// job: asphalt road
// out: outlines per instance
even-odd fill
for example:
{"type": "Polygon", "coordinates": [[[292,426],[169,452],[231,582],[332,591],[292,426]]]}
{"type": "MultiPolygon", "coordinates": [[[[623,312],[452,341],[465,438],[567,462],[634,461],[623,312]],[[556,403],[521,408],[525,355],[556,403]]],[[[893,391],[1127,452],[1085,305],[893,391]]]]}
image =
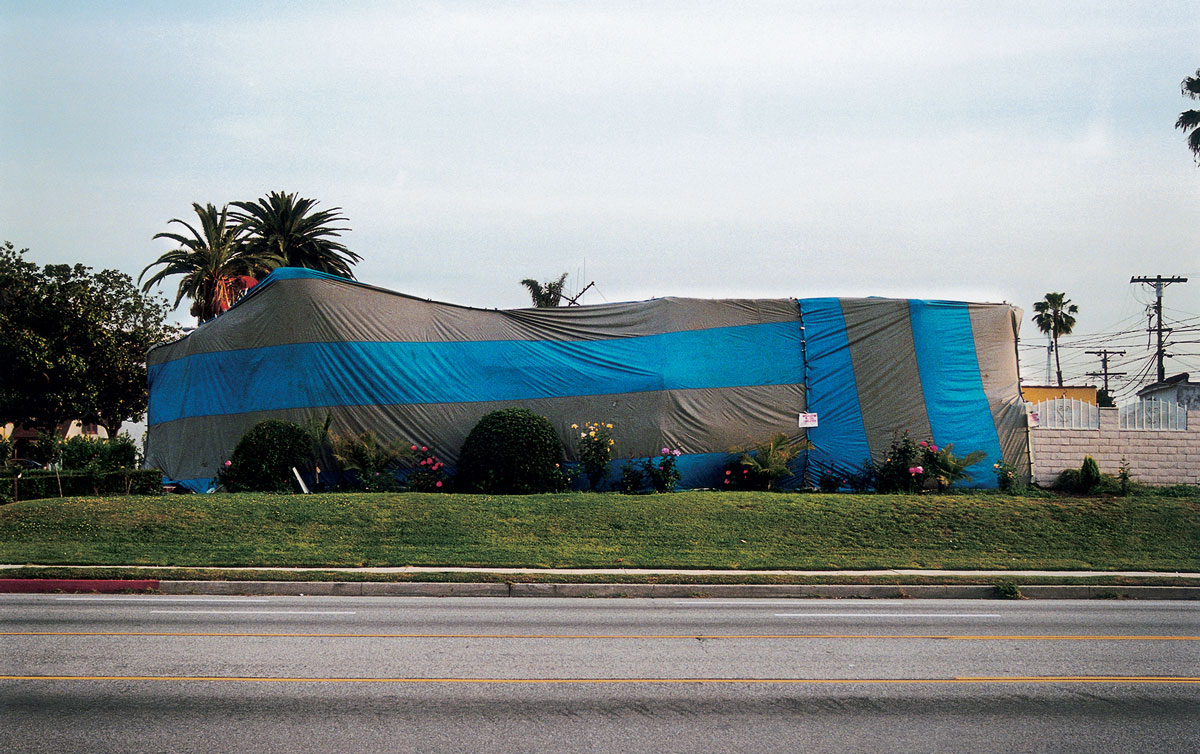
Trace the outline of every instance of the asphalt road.
{"type": "Polygon", "coordinates": [[[0,598],[0,752],[67,752],[564,751],[685,751],[1192,752],[1200,750],[1200,605],[1188,602],[1099,602],[537,599],[6,595],[0,598]]]}

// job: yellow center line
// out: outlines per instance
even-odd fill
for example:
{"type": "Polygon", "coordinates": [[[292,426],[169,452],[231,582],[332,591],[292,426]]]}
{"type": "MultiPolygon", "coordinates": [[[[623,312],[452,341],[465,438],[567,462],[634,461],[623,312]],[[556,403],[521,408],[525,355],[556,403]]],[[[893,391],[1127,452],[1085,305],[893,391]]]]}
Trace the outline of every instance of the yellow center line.
{"type": "Polygon", "coordinates": [[[511,634],[489,633],[302,633],[236,632],[30,632],[0,632],[0,636],[75,637],[205,637],[228,638],[365,638],[388,639],[505,639],[532,640],[555,639],[588,640],[604,639],[621,640],[810,640],[826,639],[992,641],[1200,641],[1200,636],[1178,635],[949,635],[915,634],[881,635],[867,634],[511,634]]]}
{"type": "Polygon", "coordinates": [[[402,677],[249,677],[227,676],[79,676],[57,675],[34,676],[0,675],[0,681],[69,681],[188,682],[404,684],[514,684],[523,685],[614,684],[791,684],[796,685],[819,684],[847,685],[868,684],[1057,684],[1065,683],[1090,684],[1100,683],[1159,684],[1200,684],[1200,677],[1188,676],[1023,676],[924,678],[470,678],[454,677],[444,678],[402,677]]]}

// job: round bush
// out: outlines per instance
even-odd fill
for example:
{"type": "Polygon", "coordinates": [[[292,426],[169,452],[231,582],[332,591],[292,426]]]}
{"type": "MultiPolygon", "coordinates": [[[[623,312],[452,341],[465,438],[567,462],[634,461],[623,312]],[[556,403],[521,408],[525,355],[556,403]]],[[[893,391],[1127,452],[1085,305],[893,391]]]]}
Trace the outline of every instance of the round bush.
{"type": "Polygon", "coordinates": [[[460,454],[457,482],[460,490],[497,494],[530,494],[566,490],[566,477],[561,467],[564,457],[564,448],[557,434],[548,420],[521,407],[495,411],[482,417],[466,438],[460,454]]]}
{"type": "Polygon", "coordinates": [[[229,492],[244,491],[289,491],[293,489],[294,479],[292,468],[305,466],[312,456],[312,440],[310,434],[298,424],[275,419],[259,422],[244,435],[235,448],[227,465],[219,472],[219,479],[229,492]]]}

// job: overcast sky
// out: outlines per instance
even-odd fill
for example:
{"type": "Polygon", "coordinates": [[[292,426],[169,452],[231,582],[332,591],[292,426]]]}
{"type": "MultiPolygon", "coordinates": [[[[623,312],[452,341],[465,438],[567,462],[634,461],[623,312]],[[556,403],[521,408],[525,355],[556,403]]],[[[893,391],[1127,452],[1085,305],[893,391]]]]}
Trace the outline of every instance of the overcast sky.
{"type": "MultiPolygon", "coordinates": [[[[1079,306],[1077,333],[1144,330],[1122,338],[1079,339],[1081,345],[1131,344],[1130,360],[1144,356],[1146,287],[1129,285],[1130,275],[1191,275],[1192,282],[1167,288],[1168,313],[1177,320],[1200,316],[1200,173],[1173,122],[1192,103],[1180,96],[1180,81],[1200,68],[1200,4],[1184,2],[601,2],[77,3],[0,0],[0,238],[27,248],[36,263],[79,261],[136,275],[171,245],[151,238],[173,218],[191,218],[191,202],[223,204],[286,189],[342,209],[352,230],[343,240],[362,257],[359,280],[423,297],[488,308],[529,305],[519,279],[571,273],[568,288],[596,281],[589,303],[667,296],[889,296],[1013,302],[1027,311],[1023,341],[1043,344],[1027,310],[1047,291],[1065,291],[1079,306]]],[[[1199,345],[1181,344],[1170,371],[1200,367],[1199,345]]],[[[1099,366],[1077,347],[1063,365],[1069,379],[1099,366]]],[[[1025,349],[1027,382],[1044,380],[1044,355],[1025,349]]]]}

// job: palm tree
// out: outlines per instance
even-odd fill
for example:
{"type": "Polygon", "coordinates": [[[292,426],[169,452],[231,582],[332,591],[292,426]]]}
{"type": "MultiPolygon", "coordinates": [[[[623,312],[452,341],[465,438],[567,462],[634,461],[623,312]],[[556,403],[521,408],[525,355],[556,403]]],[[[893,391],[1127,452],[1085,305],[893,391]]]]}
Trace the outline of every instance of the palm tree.
{"type": "Polygon", "coordinates": [[[529,290],[533,304],[538,308],[549,308],[558,307],[561,301],[563,288],[567,277],[567,273],[563,273],[558,280],[541,283],[533,279],[525,279],[520,282],[529,290]]]}
{"type": "MultiPolygon", "coordinates": [[[[1187,135],[1187,143],[1200,165],[1200,110],[1185,110],[1178,118],[1175,127],[1184,131],[1187,135]]],[[[1200,99],[1200,69],[1196,70],[1196,75],[1185,78],[1181,83],[1181,92],[1184,96],[1194,99],[1200,99]]]]}
{"type": "Polygon", "coordinates": [[[1074,316],[1078,311],[1078,307],[1065,297],[1065,293],[1046,293],[1044,299],[1035,303],[1033,308],[1036,313],[1032,319],[1043,333],[1050,334],[1053,340],[1058,385],[1063,386],[1061,367],[1059,357],[1058,339],[1060,335],[1069,335],[1072,331],[1076,321],[1074,316]]]}
{"type": "Polygon", "coordinates": [[[333,239],[350,228],[335,227],[336,223],[347,221],[339,207],[330,210],[314,211],[317,201],[299,197],[294,193],[272,192],[256,202],[232,202],[238,211],[231,214],[231,218],[240,224],[246,235],[244,242],[248,251],[256,255],[279,257],[285,266],[302,267],[354,279],[350,267],[361,260],[360,256],[333,239]]]}
{"type": "Polygon", "coordinates": [[[179,244],[178,248],[164,254],[144,269],[139,277],[138,282],[154,267],[162,266],[141,288],[145,292],[171,275],[183,275],[178,286],[174,307],[186,296],[194,300],[190,312],[202,323],[225,311],[248,286],[246,278],[259,275],[279,264],[279,260],[249,254],[243,246],[240,227],[231,223],[227,205],[218,210],[211,202],[204,206],[193,202],[193,208],[200,221],[200,230],[181,219],[171,219],[168,224],[176,223],[186,228],[190,235],[167,232],[155,234],[153,238],[167,238],[179,244]]]}

